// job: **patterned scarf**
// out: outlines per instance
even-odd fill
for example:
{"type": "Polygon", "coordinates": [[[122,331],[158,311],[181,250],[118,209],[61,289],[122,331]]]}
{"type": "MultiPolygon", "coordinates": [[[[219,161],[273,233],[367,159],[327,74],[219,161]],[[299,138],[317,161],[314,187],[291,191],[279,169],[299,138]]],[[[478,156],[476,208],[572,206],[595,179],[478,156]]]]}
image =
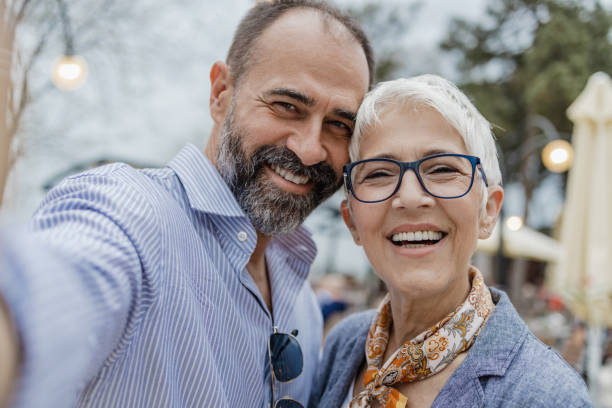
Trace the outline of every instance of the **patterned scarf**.
{"type": "Polygon", "coordinates": [[[472,287],[464,303],[435,325],[400,347],[381,368],[382,360],[389,338],[389,331],[392,321],[390,298],[388,294],[380,306],[369,331],[366,344],[367,369],[364,378],[365,389],[351,401],[349,408],[362,408],[369,407],[371,401],[377,401],[382,408],[405,408],[408,399],[392,386],[393,385],[421,380],[438,373],[451,363],[457,355],[469,349],[475,340],[494,308],[490,293],[484,282],[482,275],[476,268],[471,267],[469,273],[472,287]]]}

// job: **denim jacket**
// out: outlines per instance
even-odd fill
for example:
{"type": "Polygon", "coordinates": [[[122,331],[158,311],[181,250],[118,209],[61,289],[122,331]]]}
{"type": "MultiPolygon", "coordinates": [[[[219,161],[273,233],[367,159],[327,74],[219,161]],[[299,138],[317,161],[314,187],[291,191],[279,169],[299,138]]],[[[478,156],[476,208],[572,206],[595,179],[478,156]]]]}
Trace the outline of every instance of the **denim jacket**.
{"type": "MultiPolygon", "coordinates": [[[[584,381],[555,351],[541,342],[531,333],[514,308],[506,294],[496,289],[490,289],[496,308],[462,363],[453,373],[433,402],[432,407],[555,407],[593,407],[584,381]]],[[[375,312],[371,310],[350,316],[338,324],[328,336],[311,397],[309,407],[333,408],[340,407],[358,371],[365,359],[365,344],[367,333],[375,312]]]]}

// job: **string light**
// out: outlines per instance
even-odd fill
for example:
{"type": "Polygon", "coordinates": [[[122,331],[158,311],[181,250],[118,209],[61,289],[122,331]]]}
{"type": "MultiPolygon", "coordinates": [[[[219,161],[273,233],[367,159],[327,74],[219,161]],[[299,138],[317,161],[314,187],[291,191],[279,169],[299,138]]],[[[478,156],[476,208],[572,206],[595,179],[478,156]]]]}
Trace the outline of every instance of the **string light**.
{"type": "Polygon", "coordinates": [[[53,69],[52,78],[54,83],[59,89],[66,90],[72,90],[80,88],[85,83],[87,76],[87,65],[85,60],[81,56],[75,55],[67,55],[58,59],[54,65],[53,69]]]}
{"type": "Polygon", "coordinates": [[[564,140],[556,139],[547,144],[542,151],[542,161],[545,167],[552,172],[561,173],[566,171],[570,168],[573,161],[573,149],[570,143],[564,140]]]}
{"type": "Polygon", "coordinates": [[[511,231],[518,231],[523,225],[523,220],[521,217],[517,216],[511,216],[506,219],[506,227],[511,231]]]}

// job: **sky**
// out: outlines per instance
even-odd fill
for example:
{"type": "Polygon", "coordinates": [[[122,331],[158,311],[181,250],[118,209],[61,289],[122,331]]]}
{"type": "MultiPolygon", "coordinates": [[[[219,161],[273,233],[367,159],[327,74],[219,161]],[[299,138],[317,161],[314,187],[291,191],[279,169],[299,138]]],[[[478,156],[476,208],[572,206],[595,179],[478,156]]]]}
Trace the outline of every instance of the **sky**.
{"type": "MultiPolygon", "coordinates": [[[[224,59],[235,26],[253,2],[249,0],[177,0],[170,2],[162,0],[133,0],[129,2],[119,2],[117,15],[102,15],[89,25],[79,26],[78,20],[103,0],[82,0],[72,3],[71,15],[75,22],[75,48],[88,62],[88,80],[82,88],[70,92],[60,91],[49,85],[51,67],[64,48],[60,33],[51,34],[46,51],[37,59],[30,83],[36,95],[27,113],[21,139],[24,153],[20,156],[7,188],[5,209],[15,220],[26,221],[44,196],[42,186],[78,165],[103,158],[142,164],[148,166],[161,166],[170,159],[188,142],[203,148],[212,123],[208,114],[209,70],[214,61],[224,59]]],[[[429,56],[435,55],[437,44],[445,33],[451,18],[457,16],[478,20],[484,16],[485,0],[425,0],[410,25],[406,38],[400,39],[420,64],[420,70],[428,71],[429,56]]],[[[316,273],[331,265],[338,270],[363,276],[368,268],[363,255],[354,245],[342,223],[327,225],[325,212],[336,209],[342,196],[336,196],[306,222],[316,231],[315,238],[321,251],[314,268],[316,273]]],[[[39,35],[42,24],[33,24],[22,30],[20,40],[25,50],[32,47],[39,35]]],[[[506,207],[520,206],[520,191],[510,196],[506,207]]],[[[337,0],[340,5],[355,4],[360,0],[337,0]]],[[[549,209],[544,216],[555,217],[560,209],[549,209]]],[[[408,7],[413,1],[386,1],[408,7]]],[[[452,68],[444,72],[452,77],[452,68]]]]}

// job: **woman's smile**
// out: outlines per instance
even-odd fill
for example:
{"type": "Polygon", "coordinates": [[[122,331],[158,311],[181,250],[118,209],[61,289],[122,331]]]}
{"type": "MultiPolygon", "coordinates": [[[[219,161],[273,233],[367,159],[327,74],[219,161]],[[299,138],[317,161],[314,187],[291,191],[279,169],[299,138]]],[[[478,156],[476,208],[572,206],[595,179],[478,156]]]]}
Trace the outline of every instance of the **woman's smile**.
{"type": "Polygon", "coordinates": [[[404,224],[394,228],[386,238],[394,247],[394,251],[400,256],[417,257],[423,257],[434,253],[444,245],[444,239],[449,234],[434,224],[404,224]]]}

